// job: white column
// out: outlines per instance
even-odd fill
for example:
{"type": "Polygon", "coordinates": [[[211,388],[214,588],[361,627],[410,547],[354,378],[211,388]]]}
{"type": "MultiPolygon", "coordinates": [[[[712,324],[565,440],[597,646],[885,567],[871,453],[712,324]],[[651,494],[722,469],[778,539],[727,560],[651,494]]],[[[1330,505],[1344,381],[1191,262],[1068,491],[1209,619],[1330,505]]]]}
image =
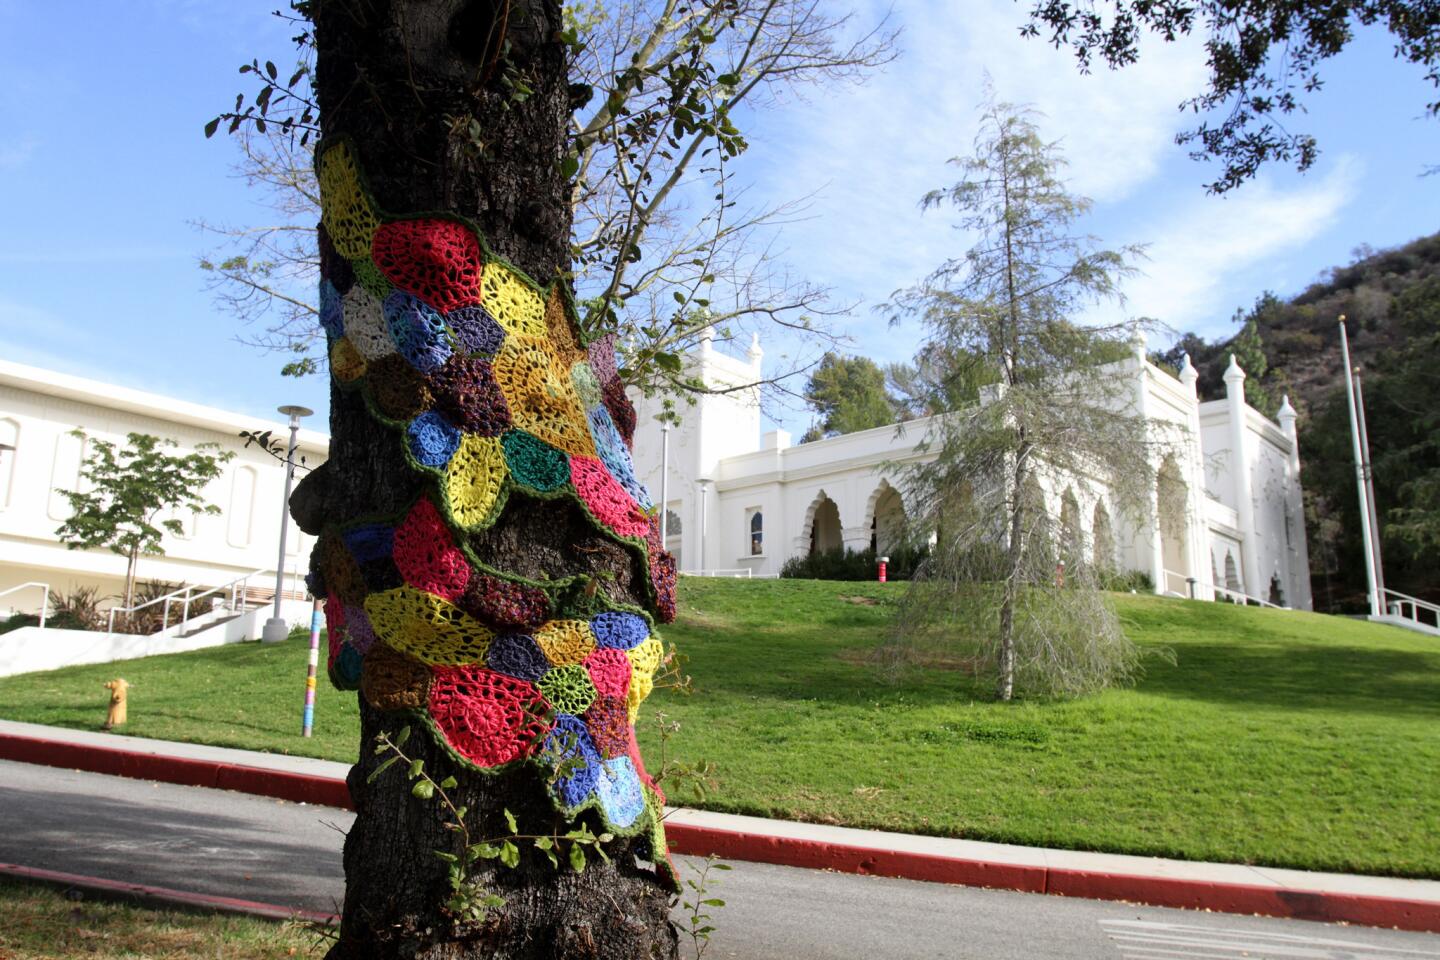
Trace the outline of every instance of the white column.
{"type": "Polygon", "coordinates": [[[1287,598],[1289,605],[1298,609],[1313,609],[1308,564],[1308,552],[1301,481],[1301,467],[1298,449],[1297,414],[1286,395],[1276,416],[1281,429],[1290,443],[1290,447],[1286,476],[1286,502],[1290,519],[1288,587],[1291,592],[1287,598]]]}
{"type": "MultiPolygon", "coordinates": [[[[1167,579],[1165,574],[1158,494],[1158,482],[1152,482],[1149,491],[1148,529],[1150,574],[1153,582],[1155,593],[1163,595],[1166,591],[1167,579]]],[[[1135,378],[1135,402],[1137,415],[1143,419],[1149,430],[1149,406],[1148,361],[1146,353],[1147,342],[1143,331],[1137,330],[1132,339],[1133,357],[1136,369],[1135,378]]],[[[1164,460],[1153,465],[1157,472],[1164,460]]]]}
{"type": "Polygon", "coordinates": [[[1242,579],[1246,594],[1263,599],[1266,595],[1262,588],[1256,540],[1257,535],[1252,487],[1252,474],[1246,421],[1247,413],[1244,384],[1246,376],[1232,354],[1224,378],[1226,386],[1228,407],[1227,413],[1230,431],[1231,460],[1230,464],[1242,537],[1242,579]]]}
{"type": "Polygon", "coordinates": [[[1186,389],[1188,404],[1186,428],[1187,435],[1184,441],[1190,489],[1187,505],[1188,545],[1190,576],[1196,580],[1195,595],[1196,599],[1214,600],[1214,589],[1207,585],[1211,578],[1209,531],[1205,508],[1205,476],[1197,382],[1198,374],[1188,353],[1184,353],[1179,378],[1186,389]]]}

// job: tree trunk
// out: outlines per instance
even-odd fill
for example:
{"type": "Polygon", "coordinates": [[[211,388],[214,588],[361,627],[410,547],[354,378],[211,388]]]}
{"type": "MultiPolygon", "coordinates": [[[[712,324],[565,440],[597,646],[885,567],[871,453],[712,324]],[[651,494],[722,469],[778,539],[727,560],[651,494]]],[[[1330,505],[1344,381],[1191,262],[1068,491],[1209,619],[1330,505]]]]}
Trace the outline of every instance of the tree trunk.
{"type": "MultiPolygon", "coordinates": [[[[127,609],[133,604],[136,576],[136,568],[138,561],[138,546],[132,546],[127,556],[127,567],[125,581],[125,596],[124,605],[127,609]]],[[[133,617],[133,613],[128,615],[133,617]]]]}
{"type": "Polygon", "coordinates": [[[312,561],[312,588],[327,598],[332,680],[361,690],[361,757],[347,780],[358,816],[345,842],[346,899],[332,958],[674,958],[678,940],[667,915],[675,887],[658,818],[663,799],[642,771],[632,721],[659,658],[652,624],[673,614],[673,563],[659,550],[645,495],[628,471],[633,416],[605,341],[584,346],[567,290],[538,288],[568,270],[570,215],[561,167],[571,109],[559,0],[316,0],[313,5],[323,139],[316,151],[322,186],[322,320],[329,336],[332,380],[330,460],[303,480],[290,504],[299,526],[319,538],[312,561]],[[465,808],[472,841],[507,836],[505,810],[519,818],[519,834],[549,834],[579,825],[614,836],[580,873],[523,842],[517,867],[479,859],[473,879],[505,901],[477,922],[455,916],[442,853],[462,853],[440,803],[413,798],[403,763],[366,782],[384,758],[373,750],[376,735],[415,728],[404,749],[437,781],[454,776],[448,797],[465,808]],[[574,758],[557,771],[556,750],[574,758]]]}
{"type": "Polygon", "coordinates": [[[1013,698],[1015,663],[1014,634],[1015,610],[1023,579],[1024,565],[1025,479],[1024,450],[1018,456],[1013,478],[1014,492],[1011,503],[1010,526],[1007,548],[1006,574],[999,623],[999,648],[997,662],[997,699],[1004,702],[1013,698]]]}

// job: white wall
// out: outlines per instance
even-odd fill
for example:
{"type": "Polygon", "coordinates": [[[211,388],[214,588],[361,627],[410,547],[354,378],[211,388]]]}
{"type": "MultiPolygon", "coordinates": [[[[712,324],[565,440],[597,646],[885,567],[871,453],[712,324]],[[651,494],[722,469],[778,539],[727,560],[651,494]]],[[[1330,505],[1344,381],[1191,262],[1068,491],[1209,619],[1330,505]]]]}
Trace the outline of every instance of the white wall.
{"type": "MultiPolygon", "coordinates": [[[[239,431],[273,429],[277,436],[289,436],[283,424],[0,361],[0,420],[13,425],[15,450],[0,453],[0,476],[9,478],[0,495],[0,591],[27,581],[45,581],[64,593],[80,586],[96,586],[107,596],[122,592],[126,559],[105,549],[69,550],[54,533],[68,515],[68,504],[56,490],[78,488],[80,465],[91,437],[124,446],[127,432],[147,433],[179,442],[174,454],[190,453],[199,443],[213,442],[236,454],[220,476],[205,487],[201,497],[225,512],[221,515],[180,515],[186,534],[163,536],[164,557],[142,557],[137,566],[138,578],[215,585],[255,569],[275,570],[284,484],[284,464],[254,447],[244,450],[239,431]],[[79,428],[86,440],[70,435],[79,428]]],[[[312,542],[291,523],[285,567],[303,577],[312,542]]],[[[329,445],[326,435],[303,429],[298,453],[311,468],[323,462],[329,445]]],[[[0,610],[37,608],[40,592],[33,590],[0,599],[0,610]]]]}

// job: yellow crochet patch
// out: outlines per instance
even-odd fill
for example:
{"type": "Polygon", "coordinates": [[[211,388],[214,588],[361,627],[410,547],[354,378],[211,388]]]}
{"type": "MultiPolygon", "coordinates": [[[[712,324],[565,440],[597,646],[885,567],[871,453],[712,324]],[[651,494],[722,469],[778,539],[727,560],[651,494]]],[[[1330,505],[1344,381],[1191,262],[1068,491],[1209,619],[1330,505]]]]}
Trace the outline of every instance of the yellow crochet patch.
{"type": "Polygon", "coordinates": [[[360,185],[358,166],[348,144],[340,143],[326,150],[320,159],[318,175],[322,202],[322,218],[327,232],[337,251],[347,259],[368,261],[371,256],[371,242],[380,222],[360,185]]]}
{"type": "Polygon", "coordinates": [[[587,622],[582,620],[558,620],[545,623],[535,631],[535,641],[552,665],[563,666],[582,663],[597,647],[595,638],[587,622]]]}
{"type": "Polygon", "coordinates": [[[663,657],[663,648],[657,637],[652,635],[637,646],[627,651],[627,655],[631,662],[635,677],[643,676],[650,679],[658,668],[663,657]]]}
{"type": "Polygon", "coordinates": [[[445,600],[413,587],[403,586],[368,596],[364,606],[377,637],[390,646],[428,664],[458,665],[483,662],[494,633],[480,622],[445,600]]]}
{"type": "Polygon", "coordinates": [[[330,353],[331,368],[335,376],[342,381],[349,382],[364,376],[366,369],[366,359],[362,357],[348,338],[342,337],[335,341],[330,353]]]}
{"type": "Polygon", "coordinates": [[[595,457],[596,453],[587,420],[574,386],[569,368],[558,366],[543,339],[527,338],[511,335],[506,340],[494,361],[493,372],[510,409],[514,426],[526,431],[556,448],[573,455],[595,457]]]}
{"type": "Polygon", "coordinates": [[[506,332],[529,337],[544,337],[546,332],[544,300],[524,282],[515,271],[499,261],[486,261],[482,278],[482,302],[484,307],[506,332]]]}
{"type": "Polygon", "coordinates": [[[641,703],[646,699],[653,689],[653,678],[649,675],[641,675],[637,673],[632,677],[627,696],[627,709],[630,725],[635,725],[641,703]]]}
{"type": "Polygon", "coordinates": [[[507,475],[504,450],[499,439],[466,434],[446,467],[445,491],[450,513],[461,526],[470,528],[482,525],[488,521],[507,475]]]}

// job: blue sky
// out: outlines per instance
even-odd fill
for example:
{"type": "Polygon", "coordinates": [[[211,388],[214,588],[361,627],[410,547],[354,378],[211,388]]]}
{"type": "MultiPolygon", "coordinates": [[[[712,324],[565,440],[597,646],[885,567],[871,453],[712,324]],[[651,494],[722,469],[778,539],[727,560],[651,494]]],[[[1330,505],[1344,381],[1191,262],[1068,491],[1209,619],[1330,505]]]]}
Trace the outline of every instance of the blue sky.
{"type": "MultiPolygon", "coordinates": [[[[1104,316],[1146,315],[1211,337],[1229,332],[1231,314],[1266,289],[1291,295],[1362,243],[1385,248],[1440,229],[1440,178],[1419,178],[1425,165],[1440,162],[1440,123],[1421,116],[1431,93],[1417,67],[1394,61],[1386,34],[1370,31],[1324,70],[1329,84],[1295,126],[1319,136],[1323,157],[1305,177],[1279,167],[1223,199],[1203,194],[1214,168],[1190,161],[1171,138],[1190,119],[1175,108],[1204,83],[1203,51],[1195,44],[1150,45],[1137,67],[1080,76],[1067,55],[1016,35],[1026,5],[1004,0],[899,0],[892,15],[902,30],[902,58],[862,86],[823,90],[747,119],[751,148],[737,169],[757,202],[787,200],[819,191],[806,218],[774,238],[790,270],[861,304],[842,324],[858,351],[880,360],[906,360],[916,347],[917,330],[888,330],[872,307],[968,246],[945,213],[920,214],[915,203],[926,190],[954,180],[944,160],[970,148],[983,76],[988,72],[1003,100],[1033,103],[1045,116],[1042,132],[1063,144],[1075,189],[1097,201],[1088,229],[1110,244],[1149,243],[1145,275],[1128,282],[1128,305],[1106,309],[1104,316]]],[[[191,221],[261,223],[268,215],[230,171],[236,149],[222,137],[204,140],[201,126],[245,87],[235,68],[253,56],[290,63],[292,30],[268,14],[277,4],[214,0],[0,0],[0,260],[0,356],[260,415],[287,401],[326,410],[324,379],[292,380],[278,376],[280,359],[239,344],[237,322],[214,306],[195,261],[214,245],[191,221]]],[[[777,410],[774,415],[798,431],[808,421],[803,412],[777,410]]],[[[891,6],[861,1],[858,23],[891,6]]]]}

